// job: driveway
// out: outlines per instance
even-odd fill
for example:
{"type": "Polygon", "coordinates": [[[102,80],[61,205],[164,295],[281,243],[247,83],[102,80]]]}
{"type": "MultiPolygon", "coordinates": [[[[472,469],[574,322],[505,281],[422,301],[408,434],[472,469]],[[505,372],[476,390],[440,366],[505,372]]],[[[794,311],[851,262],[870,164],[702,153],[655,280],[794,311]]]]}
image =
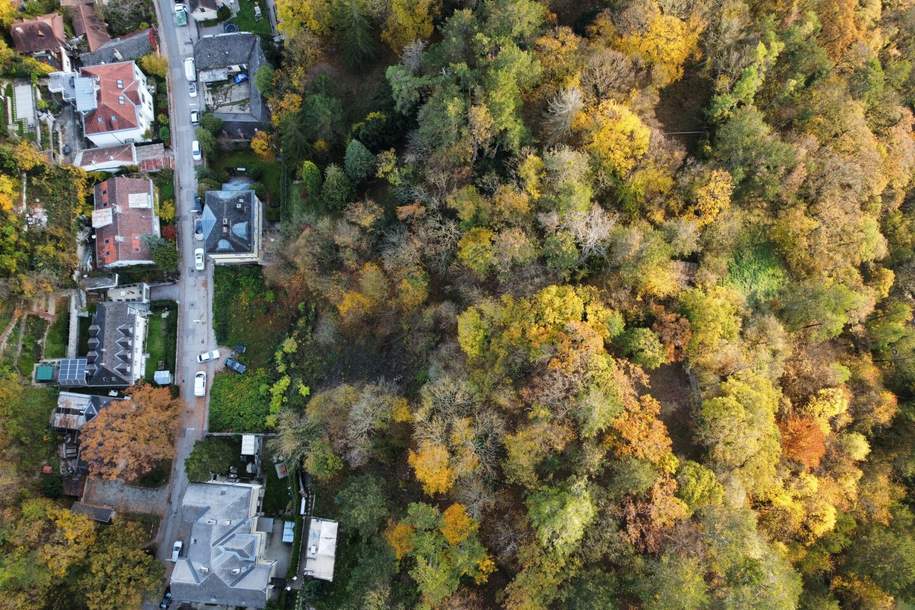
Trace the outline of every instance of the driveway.
{"type": "MultiPolygon", "coordinates": [[[[193,55],[193,40],[197,38],[193,21],[186,27],[176,28],[173,18],[174,0],[155,0],[160,26],[161,51],[168,57],[170,118],[175,167],[178,243],[181,262],[179,267],[180,277],[175,288],[174,300],[178,303],[178,342],[176,372],[176,383],[180,385],[180,395],[185,403],[176,440],[176,454],[168,487],[167,508],[159,530],[158,559],[165,561],[176,538],[177,516],[188,482],[185,474],[184,463],[195,442],[204,436],[207,430],[209,395],[200,399],[193,396],[193,378],[198,369],[207,371],[209,387],[216,369],[213,363],[197,365],[196,353],[217,348],[211,318],[213,291],[213,264],[208,261],[203,272],[193,270],[193,252],[195,245],[193,234],[193,199],[197,186],[194,161],[191,156],[191,143],[194,138],[194,129],[190,122],[191,100],[187,93],[187,81],[184,75],[184,59],[193,55]]],[[[197,108],[199,98],[195,97],[193,107],[197,108]]]]}
{"type": "Polygon", "coordinates": [[[177,283],[166,283],[168,284],[150,285],[150,301],[157,301],[164,300],[171,301],[179,301],[179,287],[177,283]]]}

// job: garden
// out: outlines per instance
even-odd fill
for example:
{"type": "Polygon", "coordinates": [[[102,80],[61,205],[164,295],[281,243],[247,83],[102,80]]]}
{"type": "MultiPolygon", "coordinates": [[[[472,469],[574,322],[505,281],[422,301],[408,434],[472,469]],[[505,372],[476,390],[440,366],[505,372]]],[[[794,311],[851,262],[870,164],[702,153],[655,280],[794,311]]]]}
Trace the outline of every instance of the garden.
{"type": "Polygon", "coordinates": [[[209,417],[209,432],[263,432],[266,428],[266,419],[269,412],[269,394],[270,380],[265,369],[249,369],[247,373],[240,375],[226,371],[218,373],[214,378],[211,394],[209,417]]]}
{"type": "Polygon", "coordinates": [[[147,343],[147,352],[149,356],[146,368],[146,381],[152,381],[155,370],[167,370],[175,373],[175,361],[177,326],[177,305],[170,301],[158,301],[152,303],[148,322],[147,343]]]}
{"type": "Polygon", "coordinates": [[[258,0],[239,0],[239,12],[228,22],[236,25],[241,32],[251,32],[263,36],[270,36],[272,33],[270,22],[267,12],[263,3],[258,0]],[[261,18],[256,20],[254,7],[259,4],[261,11],[261,18]]]}
{"type": "Polygon", "coordinates": [[[270,221],[278,221],[283,203],[283,167],[281,162],[277,160],[263,160],[247,149],[223,153],[213,160],[212,168],[219,178],[227,178],[233,175],[246,176],[255,181],[255,190],[265,206],[265,217],[270,221]],[[237,168],[244,168],[244,172],[239,172],[237,168]]]}

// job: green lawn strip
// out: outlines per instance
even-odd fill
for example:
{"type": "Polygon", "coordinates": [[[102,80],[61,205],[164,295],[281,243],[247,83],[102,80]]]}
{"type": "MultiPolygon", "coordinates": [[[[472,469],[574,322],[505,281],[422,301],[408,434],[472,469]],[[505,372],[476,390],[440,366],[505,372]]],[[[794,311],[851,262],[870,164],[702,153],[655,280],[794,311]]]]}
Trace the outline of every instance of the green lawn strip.
{"type": "Polygon", "coordinates": [[[60,299],[57,305],[57,316],[48,331],[44,347],[43,355],[45,359],[54,358],[62,358],[66,356],[67,347],[69,338],[69,324],[70,314],[67,299],[60,299]]]}
{"type": "Polygon", "coordinates": [[[19,372],[26,377],[30,377],[34,365],[40,357],[41,347],[40,342],[48,323],[44,319],[34,316],[28,316],[25,326],[25,333],[22,343],[22,347],[17,365],[19,372]]]}
{"type": "Polygon", "coordinates": [[[269,410],[269,400],[268,391],[270,383],[266,371],[262,369],[249,369],[247,373],[240,375],[226,371],[218,373],[215,377],[211,391],[209,418],[209,432],[263,432],[266,428],[265,420],[269,410]]]}
{"type": "Polygon", "coordinates": [[[56,388],[25,386],[19,404],[11,411],[6,423],[6,431],[11,438],[17,454],[16,467],[22,474],[31,475],[36,474],[43,464],[50,463],[56,472],[57,464],[56,446],[58,441],[57,435],[51,432],[49,425],[50,414],[56,406],[58,390],[56,388]]]}
{"type": "Polygon", "coordinates": [[[147,335],[146,351],[149,355],[145,376],[147,381],[152,381],[154,374],[160,360],[165,362],[165,370],[175,372],[175,357],[177,326],[177,305],[169,301],[160,301],[152,304],[147,335]],[[168,313],[167,317],[163,318],[163,313],[168,313]]]}
{"type": "MultiPolygon", "coordinates": [[[[250,32],[268,36],[272,34],[269,20],[266,9],[262,3],[251,0],[239,0],[239,10],[235,17],[228,21],[238,26],[239,30],[243,32],[250,32]],[[255,20],[254,9],[255,3],[260,4],[262,16],[260,20],[255,20]]],[[[249,77],[253,80],[253,73],[249,77]]]]}
{"type": "MultiPolygon", "coordinates": [[[[265,493],[262,506],[266,515],[279,517],[289,513],[288,509],[293,498],[293,494],[289,486],[293,480],[291,476],[281,479],[277,476],[272,453],[269,449],[264,451],[262,465],[265,476],[265,493]]],[[[292,506],[294,512],[298,507],[292,506]]]]}

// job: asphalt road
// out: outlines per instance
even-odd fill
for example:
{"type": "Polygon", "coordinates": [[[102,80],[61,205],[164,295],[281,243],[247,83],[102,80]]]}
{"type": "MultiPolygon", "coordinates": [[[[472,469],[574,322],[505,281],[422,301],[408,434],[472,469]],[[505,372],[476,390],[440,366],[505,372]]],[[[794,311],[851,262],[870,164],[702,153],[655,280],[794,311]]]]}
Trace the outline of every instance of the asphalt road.
{"type": "Polygon", "coordinates": [[[160,26],[159,31],[162,52],[168,59],[169,67],[171,136],[175,162],[178,245],[180,253],[180,278],[177,285],[179,311],[176,377],[186,408],[181,416],[172,475],[169,482],[168,506],[160,526],[158,559],[168,561],[178,527],[178,510],[187,486],[184,463],[196,440],[202,438],[207,430],[209,391],[216,368],[215,363],[197,364],[196,357],[199,352],[217,348],[212,328],[213,266],[208,260],[204,271],[198,272],[193,269],[194,249],[202,244],[193,237],[194,214],[193,199],[197,186],[194,162],[191,153],[191,144],[194,139],[194,128],[190,121],[190,109],[197,109],[200,98],[189,98],[188,84],[184,74],[184,58],[193,56],[193,41],[196,37],[194,24],[179,28],[174,25],[174,0],[156,0],[160,26]],[[194,374],[200,369],[208,372],[208,391],[206,398],[194,398],[193,393],[194,374]]]}

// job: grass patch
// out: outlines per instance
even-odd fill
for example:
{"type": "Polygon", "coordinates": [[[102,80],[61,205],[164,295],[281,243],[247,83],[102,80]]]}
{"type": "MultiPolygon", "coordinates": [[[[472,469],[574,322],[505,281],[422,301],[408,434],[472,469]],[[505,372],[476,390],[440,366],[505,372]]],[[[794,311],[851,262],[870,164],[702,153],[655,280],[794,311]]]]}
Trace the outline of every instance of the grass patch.
{"type": "Polygon", "coordinates": [[[25,386],[15,408],[11,409],[8,416],[4,421],[4,427],[10,439],[15,459],[10,460],[22,474],[30,477],[38,472],[42,464],[49,463],[57,470],[56,445],[58,441],[57,436],[49,428],[49,416],[56,406],[58,390],[56,388],[25,386]]]}
{"type": "Polygon", "coordinates": [[[41,346],[40,342],[47,327],[47,322],[41,318],[34,316],[27,316],[22,346],[17,367],[20,373],[26,377],[30,376],[34,365],[41,356],[41,346]]]}
{"type": "Polygon", "coordinates": [[[164,362],[165,370],[175,372],[175,360],[177,325],[177,304],[169,301],[160,301],[152,304],[151,313],[149,320],[146,351],[149,355],[146,371],[146,380],[151,382],[160,361],[164,362]]]}
{"type": "Polygon", "coordinates": [[[235,267],[231,266],[216,266],[213,313],[216,338],[220,345],[233,346],[240,343],[247,345],[247,352],[239,358],[253,368],[263,368],[271,365],[276,346],[284,335],[289,323],[289,316],[295,313],[278,301],[276,293],[265,286],[260,266],[235,267]]]}
{"type": "Polygon", "coordinates": [[[68,304],[68,300],[62,299],[58,301],[57,309],[58,313],[57,317],[50,327],[45,342],[43,354],[45,359],[54,358],[61,358],[65,357],[69,338],[69,330],[70,314],[68,304]]]}
{"type": "MultiPolygon", "coordinates": [[[[242,32],[250,32],[269,37],[272,33],[269,18],[265,6],[261,2],[254,0],[239,0],[239,11],[229,22],[237,25],[242,32]],[[260,5],[262,16],[260,20],[255,20],[254,9],[255,4],[260,5]]],[[[253,80],[253,74],[249,75],[253,80]]]]}
{"type": "Polygon", "coordinates": [[[266,372],[262,369],[249,370],[246,374],[240,375],[229,372],[220,372],[215,376],[211,392],[209,416],[209,431],[214,432],[260,432],[266,430],[266,420],[269,410],[269,401],[268,390],[270,382],[266,372]]]}
{"type": "Polygon", "coordinates": [[[728,273],[725,283],[740,291],[744,295],[751,306],[756,306],[767,301],[775,296],[781,289],[787,280],[787,273],[771,243],[767,242],[749,240],[736,248],[732,258],[728,265],[728,273]]]}
{"type": "Polygon", "coordinates": [[[265,492],[262,505],[263,512],[269,516],[280,516],[289,514],[290,502],[294,499],[291,487],[292,475],[287,475],[286,479],[279,479],[274,465],[272,453],[268,450],[264,452],[262,465],[265,475],[265,492]]]}
{"type": "MultiPolygon", "coordinates": [[[[153,176],[153,180],[158,192],[160,202],[167,200],[174,200],[174,172],[170,169],[163,169],[154,175],[153,176]]],[[[165,111],[167,114],[167,109],[165,111]]]]}
{"type": "MultiPolygon", "coordinates": [[[[246,150],[241,150],[222,154],[213,164],[213,170],[222,170],[231,175],[246,175],[263,186],[266,204],[277,206],[280,204],[280,200],[282,185],[282,167],[278,161],[266,161],[256,156],[253,152],[246,150]],[[236,172],[235,168],[244,167],[246,171],[244,173],[236,172]]],[[[255,75],[250,75],[252,80],[255,75]]]]}

